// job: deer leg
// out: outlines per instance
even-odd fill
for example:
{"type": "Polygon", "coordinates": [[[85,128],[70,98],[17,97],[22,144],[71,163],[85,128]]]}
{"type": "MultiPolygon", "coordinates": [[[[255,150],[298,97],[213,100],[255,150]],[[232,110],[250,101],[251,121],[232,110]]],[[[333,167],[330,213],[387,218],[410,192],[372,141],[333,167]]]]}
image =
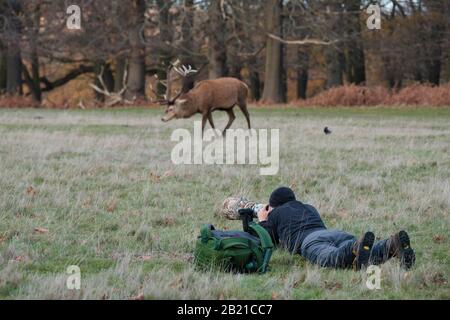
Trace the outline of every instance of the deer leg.
{"type": "Polygon", "coordinates": [[[211,126],[214,130],[215,137],[216,135],[217,137],[217,131],[216,133],[215,127],[212,116],[212,112],[210,110],[208,114],[208,119],[211,126]]]}
{"type": "Polygon", "coordinates": [[[203,137],[206,125],[207,119],[208,119],[208,115],[207,114],[203,114],[202,117],[202,137],[203,137]]]}
{"type": "Polygon", "coordinates": [[[226,110],[226,111],[229,117],[229,120],[227,125],[224,129],[223,132],[223,136],[227,135],[226,134],[226,131],[230,128],[235,119],[236,118],[234,113],[232,109],[230,109],[226,110]]]}
{"type": "Polygon", "coordinates": [[[239,107],[243,113],[247,121],[248,127],[250,129],[251,129],[250,116],[247,108],[247,104],[246,103],[243,103],[239,104],[239,107]]]}
{"type": "Polygon", "coordinates": [[[208,118],[208,120],[212,128],[215,129],[215,127],[212,116],[212,112],[210,111],[209,111],[207,116],[208,118]]]}

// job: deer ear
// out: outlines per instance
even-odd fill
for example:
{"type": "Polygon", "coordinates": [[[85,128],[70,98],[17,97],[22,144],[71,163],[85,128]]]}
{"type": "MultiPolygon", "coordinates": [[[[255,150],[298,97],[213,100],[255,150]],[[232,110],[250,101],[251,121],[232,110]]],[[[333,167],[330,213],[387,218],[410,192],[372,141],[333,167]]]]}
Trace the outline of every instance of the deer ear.
{"type": "Polygon", "coordinates": [[[181,105],[185,104],[187,101],[187,99],[180,99],[176,101],[181,105]]]}

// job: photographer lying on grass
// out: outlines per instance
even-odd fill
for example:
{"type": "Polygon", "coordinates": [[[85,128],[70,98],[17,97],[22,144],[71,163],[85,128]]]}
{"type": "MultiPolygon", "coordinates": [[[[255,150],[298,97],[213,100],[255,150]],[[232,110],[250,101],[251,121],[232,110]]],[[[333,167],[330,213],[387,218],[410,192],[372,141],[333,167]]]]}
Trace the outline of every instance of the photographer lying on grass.
{"type": "Polygon", "coordinates": [[[273,191],[270,197],[268,205],[257,204],[242,198],[227,198],[223,204],[221,214],[228,218],[235,219],[239,218],[238,210],[242,208],[252,208],[257,214],[259,222],[270,234],[275,244],[287,249],[290,253],[298,253],[310,261],[323,267],[340,268],[348,268],[352,266],[356,271],[370,264],[378,265],[385,262],[392,257],[396,257],[400,260],[401,266],[407,269],[411,268],[415,261],[415,252],[410,246],[409,236],[405,231],[401,231],[384,240],[374,243],[375,237],[372,232],[365,232],[359,240],[349,233],[335,230],[327,230],[318,212],[313,206],[297,201],[294,193],[290,188],[280,187],[273,191]]]}

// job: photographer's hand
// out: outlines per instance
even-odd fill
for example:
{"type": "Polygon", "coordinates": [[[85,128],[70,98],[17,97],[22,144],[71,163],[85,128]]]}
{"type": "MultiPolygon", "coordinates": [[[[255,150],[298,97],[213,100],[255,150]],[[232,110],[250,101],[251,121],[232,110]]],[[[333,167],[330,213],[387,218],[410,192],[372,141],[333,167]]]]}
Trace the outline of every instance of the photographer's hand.
{"type": "Polygon", "coordinates": [[[258,217],[259,222],[267,221],[268,219],[268,215],[270,211],[269,206],[267,205],[260,209],[260,210],[257,215],[258,217]]]}

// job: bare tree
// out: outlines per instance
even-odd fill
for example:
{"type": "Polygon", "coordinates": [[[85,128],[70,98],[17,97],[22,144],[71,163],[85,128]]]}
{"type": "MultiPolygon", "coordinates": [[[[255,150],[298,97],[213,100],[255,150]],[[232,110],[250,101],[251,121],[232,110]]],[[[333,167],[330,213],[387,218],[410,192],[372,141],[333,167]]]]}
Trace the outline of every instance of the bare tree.
{"type": "MultiPolygon", "coordinates": [[[[170,19],[170,14],[169,14],[172,3],[171,1],[160,0],[156,0],[158,15],[159,39],[159,46],[158,50],[159,60],[158,62],[160,66],[157,73],[160,80],[165,80],[168,76],[166,73],[166,67],[169,66],[172,59],[173,54],[171,45],[173,41],[172,33],[172,29],[170,19]]],[[[165,88],[158,84],[158,94],[161,95],[164,93],[165,88]]]]}
{"type": "Polygon", "coordinates": [[[144,26],[146,5],[144,0],[132,0],[131,3],[132,8],[130,16],[131,26],[128,34],[130,46],[127,88],[125,92],[126,98],[131,100],[133,99],[145,97],[145,75],[146,71],[145,56],[145,46],[143,42],[143,37],[144,35],[142,29],[144,26]]]}
{"type": "Polygon", "coordinates": [[[362,84],[366,82],[365,63],[365,59],[361,27],[361,0],[347,0],[344,2],[345,8],[345,62],[345,71],[347,80],[349,83],[362,84]]]}
{"type": "Polygon", "coordinates": [[[226,76],[228,73],[226,45],[226,26],[225,22],[226,16],[224,10],[224,0],[210,0],[208,11],[208,42],[209,52],[209,78],[212,79],[226,76]]]}
{"type": "MultiPolygon", "coordinates": [[[[193,0],[184,0],[184,5],[183,16],[181,26],[182,39],[181,41],[180,58],[182,65],[189,65],[195,68],[195,59],[192,54],[192,53],[196,51],[193,31],[194,27],[194,12],[195,8],[193,0]]],[[[182,92],[187,92],[194,87],[194,76],[182,77],[182,92]]]]}
{"type": "MultiPolygon", "coordinates": [[[[266,52],[265,74],[264,89],[262,97],[262,100],[266,102],[281,103],[286,101],[286,91],[284,63],[284,47],[283,43],[272,37],[267,37],[266,52]]],[[[276,37],[283,38],[282,19],[283,1],[279,0],[266,0],[266,31],[276,37]]]]}
{"type": "MultiPolygon", "coordinates": [[[[326,87],[329,88],[342,85],[343,83],[344,59],[345,59],[341,43],[336,43],[336,44],[325,47],[325,58],[327,66],[327,78],[326,87]]],[[[336,34],[342,34],[342,20],[343,22],[342,7],[339,0],[330,0],[325,3],[326,5],[324,15],[328,25],[330,34],[331,34],[335,40],[337,38],[336,34]]]]}
{"type": "Polygon", "coordinates": [[[6,7],[6,17],[8,21],[6,32],[6,48],[7,80],[6,89],[9,94],[22,94],[22,57],[20,43],[22,32],[22,23],[19,16],[22,10],[22,6],[20,0],[15,0],[13,1],[8,1],[6,7]]]}

